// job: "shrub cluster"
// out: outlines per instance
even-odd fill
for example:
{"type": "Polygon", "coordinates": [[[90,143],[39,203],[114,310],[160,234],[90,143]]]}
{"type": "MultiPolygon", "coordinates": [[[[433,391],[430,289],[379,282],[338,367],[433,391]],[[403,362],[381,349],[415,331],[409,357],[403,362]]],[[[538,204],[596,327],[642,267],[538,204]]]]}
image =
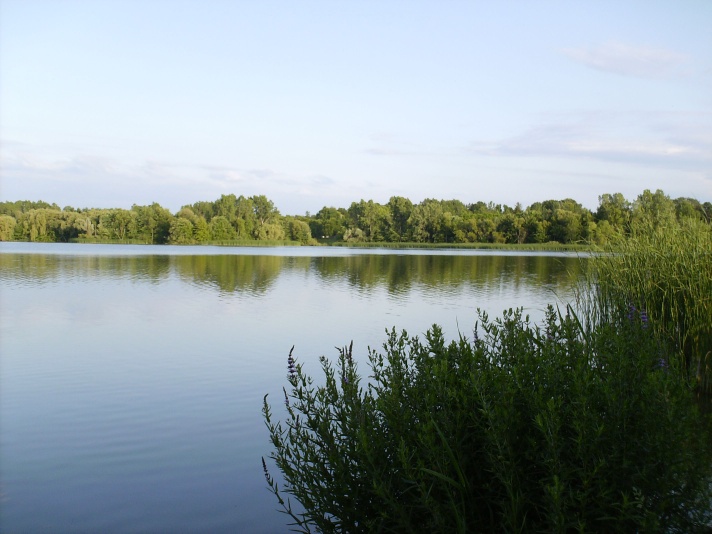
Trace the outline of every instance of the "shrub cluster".
{"type": "Polygon", "coordinates": [[[565,315],[550,307],[542,325],[533,325],[515,309],[492,321],[482,312],[472,340],[463,337],[448,343],[439,327],[433,326],[421,339],[391,330],[382,352],[369,351],[370,379],[362,382],[350,348],[341,349],[337,365],[322,357],[325,382],[318,386],[290,354],[284,422],[276,422],[266,396],[263,411],[274,449],[270,456],[284,476],[281,484],[271,476],[263,458],[266,481],[298,532],[694,532],[710,522],[711,464],[709,425],[695,408],[691,385],[650,325],[646,314],[632,308],[612,312],[607,320],[585,328],[570,309],[565,315]]]}

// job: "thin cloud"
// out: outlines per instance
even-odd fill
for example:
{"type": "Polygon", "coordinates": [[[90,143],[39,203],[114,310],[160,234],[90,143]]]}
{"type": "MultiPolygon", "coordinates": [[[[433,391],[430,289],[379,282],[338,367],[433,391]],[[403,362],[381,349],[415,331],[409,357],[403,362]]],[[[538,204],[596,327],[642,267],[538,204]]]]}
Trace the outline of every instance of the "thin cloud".
{"type": "Polygon", "coordinates": [[[328,176],[320,175],[313,175],[309,181],[310,185],[319,186],[319,187],[328,186],[332,186],[336,185],[336,181],[328,176]]]}
{"type": "Polygon", "coordinates": [[[682,74],[684,67],[688,60],[687,56],[670,50],[640,46],[634,46],[619,42],[609,42],[596,47],[566,49],[562,52],[573,60],[584,65],[597,70],[628,76],[658,79],[670,78],[682,74]]]}
{"type": "Polygon", "coordinates": [[[363,149],[364,154],[376,156],[402,156],[419,155],[424,153],[421,147],[416,143],[402,135],[390,132],[377,132],[369,135],[370,147],[363,149]]]}
{"type": "Polygon", "coordinates": [[[400,150],[381,148],[370,148],[364,150],[364,154],[365,153],[369,155],[382,156],[394,156],[407,155],[412,153],[400,150]]]}
{"type": "Polygon", "coordinates": [[[518,135],[496,141],[476,142],[468,146],[468,152],[475,154],[505,157],[555,157],[581,159],[592,159],[607,162],[619,162],[649,166],[665,166],[669,168],[707,170],[712,164],[712,136],[704,133],[705,119],[698,123],[686,124],[680,120],[674,124],[670,124],[663,130],[660,125],[668,121],[658,117],[641,118],[620,117],[616,128],[615,118],[607,116],[597,120],[591,119],[538,125],[518,135]],[[635,122],[634,127],[622,124],[628,121],[635,122]],[[608,127],[604,127],[600,122],[606,122],[608,127]]]}

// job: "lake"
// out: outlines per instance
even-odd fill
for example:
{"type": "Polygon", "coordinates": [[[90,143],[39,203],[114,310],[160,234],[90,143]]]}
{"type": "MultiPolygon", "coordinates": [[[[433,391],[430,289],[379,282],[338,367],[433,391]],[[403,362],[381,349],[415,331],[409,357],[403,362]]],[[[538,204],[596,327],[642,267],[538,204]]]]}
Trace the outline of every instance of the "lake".
{"type": "Polygon", "coordinates": [[[574,254],[460,250],[384,250],[325,247],[240,248],[10,243],[0,244],[0,532],[285,532],[287,519],[266,487],[260,459],[271,451],[261,412],[263,396],[268,393],[279,416],[289,348],[310,373],[320,378],[319,355],[337,358],[337,348],[354,341],[354,354],[365,376],[368,347],[380,349],[390,327],[420,335],[437,322],[448,337],[471,336],[479,307],[495,317],[505,308],[521,306],[537,321],[548,303],[567,301],[583,261],[574,254]]]}

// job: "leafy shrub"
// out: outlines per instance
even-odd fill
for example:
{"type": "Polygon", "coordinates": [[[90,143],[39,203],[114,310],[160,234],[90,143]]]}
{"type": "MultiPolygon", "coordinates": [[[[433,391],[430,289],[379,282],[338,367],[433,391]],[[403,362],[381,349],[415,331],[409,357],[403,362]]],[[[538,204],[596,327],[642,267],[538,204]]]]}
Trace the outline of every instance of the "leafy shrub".
{"type": "Polygon", "coordinates": [[[382,353],[369,351],[370,378],[363,384],[349,347],[341,350],[336,366],[322,356],[325,383],[317,385],[290,353],[285,422],[275,422],[266,396],[263,411],[274,449],[270,456],[284,476],[282,490],[262,460],[268,484],[298,532],[617,532],[694,531],[710,520],[710,435],[694,404],[689,384],[650,327],[646,316],[621,308],[612,320],[587,330],[572,312],[564,315],[550,307],[543,325],[533,325],[516,309],[491,322],[482,311],[473,341],[462,337],[447,344],[440,328],[434,325],[421,339],[391,330],[382,353]],[[300,504],[294,504],[282,495],[291,494],[300,504]]]}

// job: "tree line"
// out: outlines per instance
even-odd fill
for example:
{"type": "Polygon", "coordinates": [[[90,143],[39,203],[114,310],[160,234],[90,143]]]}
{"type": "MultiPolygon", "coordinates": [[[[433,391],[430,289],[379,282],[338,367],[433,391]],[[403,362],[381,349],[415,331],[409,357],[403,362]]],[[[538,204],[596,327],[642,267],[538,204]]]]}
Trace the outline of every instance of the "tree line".
{"type": "Polygon", "coordinates": [[[606,244],[612,237],[628,234],[638,221],[650,219],[659,224],[673,224],[681,219],[691,217],[711,223],[712,203],[684,197],[673,199],[660,190],[653,192],[646,190],[631,202],[620,193],[600,195],[596,211],[589,210],[573,199],[549,200],[534,203],[524,209],[518,202],[514,207],[482,201],[466,204],[459,200],[426,199],[416,205],[406,197],[394,196],[384,205],[372,200],[353,202],[348,208],[324,207],[314,215],[294,216],[282,215],[271,200],[262,194],[249,197],[227,194],[214,201],[201,201],[182,207],[175,215],[158,203],[142,206],[134,205],[129,209],[76,208],[39,201],[6,201],[0,203],[0,241],[64,242],[81,241],[123,242],[157,244],[227,244],[245,242],[292,242],[302,244],[315,244],[319,242],[374,243],[490,243],[513,244],[556,243],[564,244],[587,243],[606,244]]]}

